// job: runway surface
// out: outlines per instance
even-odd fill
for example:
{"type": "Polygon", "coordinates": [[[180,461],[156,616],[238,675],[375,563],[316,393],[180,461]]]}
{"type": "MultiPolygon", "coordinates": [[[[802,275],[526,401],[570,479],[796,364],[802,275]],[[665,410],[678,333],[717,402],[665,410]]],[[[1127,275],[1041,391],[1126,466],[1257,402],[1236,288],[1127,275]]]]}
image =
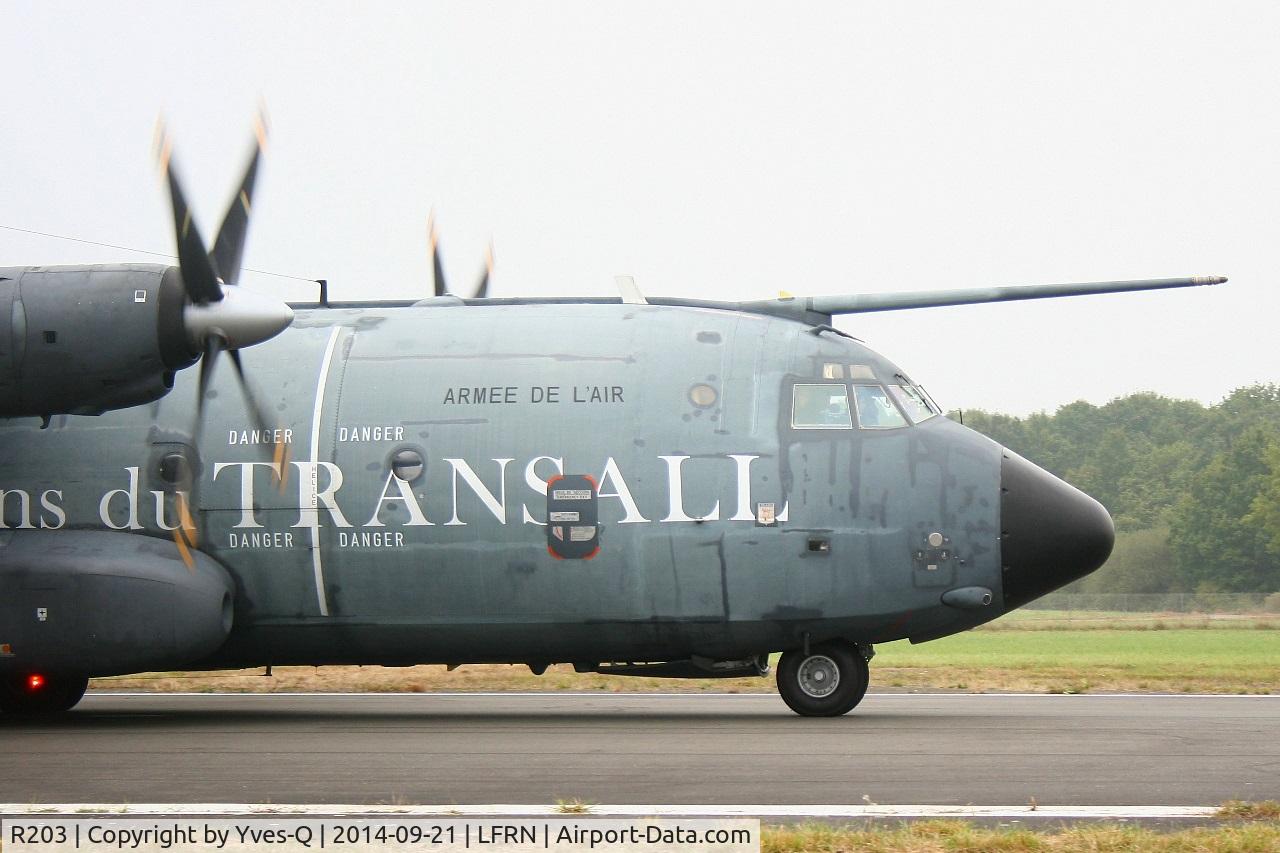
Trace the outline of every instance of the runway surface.
{"type": "Polygon", "coordinates": [[[58,721],[33,722],[0,716],[0,803],[281,803],[426,804],[545,803],[574,799],[617,804],[854,804],[877,803],[1015,805],[1034,799],[1042,805],[1213,805],[1229,799],[1280,799],[1280,696],[960,695],[872,694],[849,716],[833,719],[799,719],[774,695],[429,694],[407,695],[89,695],[75,711],[58,721]]]}

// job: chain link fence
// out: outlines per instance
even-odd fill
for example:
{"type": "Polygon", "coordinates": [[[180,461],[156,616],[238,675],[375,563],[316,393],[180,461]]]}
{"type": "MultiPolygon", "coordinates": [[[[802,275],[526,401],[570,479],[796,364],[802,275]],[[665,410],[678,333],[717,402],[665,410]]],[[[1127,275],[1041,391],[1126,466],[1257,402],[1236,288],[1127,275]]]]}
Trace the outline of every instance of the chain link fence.
{"type": "Polygon", "coordinates": [[[1027,610],[1042,610],[1076,612],[1174,613],[1185,614],[1280,614],[1280,592],[1267,593],[1232,593],[1228,594],[1184,593],[1146,594],[1112,593],[1052,593],[1023,606],[1027,610]]]}

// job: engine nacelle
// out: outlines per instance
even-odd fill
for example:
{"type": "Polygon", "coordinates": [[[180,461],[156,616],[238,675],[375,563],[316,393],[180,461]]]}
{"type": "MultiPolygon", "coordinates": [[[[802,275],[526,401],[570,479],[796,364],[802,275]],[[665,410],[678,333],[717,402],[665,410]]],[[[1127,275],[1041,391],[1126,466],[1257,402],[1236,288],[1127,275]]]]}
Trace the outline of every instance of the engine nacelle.
{"type": "Polygon", "coordinates": [[[218,563],[203,553],[193,552],[194,568],[188,571],[173,542],[124,532],[0,530],[0,672],[62,672],[99,676],[181,668],[205,658],[221,646],[232,628],[234,583],[218,563]]]}
{"type": "Polygon", "coordinates": [[[185,292],[178,268],[152,264],[0,268],[0,417],[41,416],[60,414],[97,415],[106,411],[147,403],[163,397],[172,387],[175,371],[193,363],[199,354],[192,351],[184,323],[185,292]]]}

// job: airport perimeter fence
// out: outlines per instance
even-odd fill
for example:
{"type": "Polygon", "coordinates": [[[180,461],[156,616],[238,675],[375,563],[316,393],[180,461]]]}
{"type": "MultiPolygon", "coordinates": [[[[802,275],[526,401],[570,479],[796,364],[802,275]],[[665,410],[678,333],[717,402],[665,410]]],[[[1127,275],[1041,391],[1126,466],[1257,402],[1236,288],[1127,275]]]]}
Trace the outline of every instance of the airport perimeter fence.
{"type": "Polygon", "coordinates": [[[1136,594],[1122,593],[1062,593],[1050,594],[1025,605],[1024,609],[1042,611],[1061,611],[1071,613],[1110,612],[1133,613],[1213,614],[1280,614],[1280,592],[1264,593],[1225,593],[1221,594],[1191,593],[1136,594]]]}

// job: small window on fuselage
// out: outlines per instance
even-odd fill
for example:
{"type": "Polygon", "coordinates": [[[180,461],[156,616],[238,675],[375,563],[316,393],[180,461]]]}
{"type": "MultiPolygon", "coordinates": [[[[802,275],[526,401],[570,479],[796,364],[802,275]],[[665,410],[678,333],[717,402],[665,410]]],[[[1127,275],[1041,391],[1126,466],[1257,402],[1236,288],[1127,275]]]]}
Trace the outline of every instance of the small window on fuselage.
{"type": "Polygon", "coordinates": [[[842,384],[798,384],[794,386],[793,401],[792,426],[798,429],[852,429],[852,420],[847,387],[842,384]]]}
{"type": "Polygon", "coordinates": [[[853,385],[854,395],[857,408],[859,426],[863,429],[891,429],[907,426],[907,421],[890,399],[883,386],[877,385],[853,385]]]}

